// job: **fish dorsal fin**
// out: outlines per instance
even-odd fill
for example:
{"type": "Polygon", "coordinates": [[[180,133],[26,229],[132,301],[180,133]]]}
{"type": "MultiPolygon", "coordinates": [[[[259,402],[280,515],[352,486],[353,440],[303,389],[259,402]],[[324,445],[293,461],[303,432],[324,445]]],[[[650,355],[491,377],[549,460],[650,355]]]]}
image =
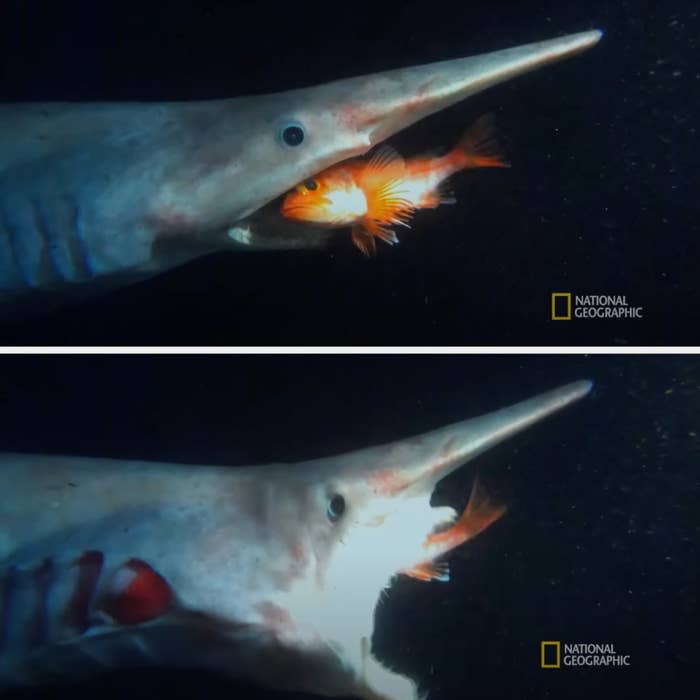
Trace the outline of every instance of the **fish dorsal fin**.
{"type": "Polygon", "coordinates": [[[402,156],[391,146],[387,144],[381,144],[375,149],[367,163],[368,168],[375,171],[383,171],[389,169],[395,169],[401,172],[405,166],[405,162],[402,156]]]}

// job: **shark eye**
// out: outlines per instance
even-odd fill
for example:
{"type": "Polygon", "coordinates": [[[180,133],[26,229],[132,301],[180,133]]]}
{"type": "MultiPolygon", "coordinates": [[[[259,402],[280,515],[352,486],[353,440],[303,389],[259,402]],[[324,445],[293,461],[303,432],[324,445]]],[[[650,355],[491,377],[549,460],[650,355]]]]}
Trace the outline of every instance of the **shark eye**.
{"type": "Polygon", "coordinates": [[[286,146],[293,147],[299,146],[304,141],[305,135],[305,131],[303,126],[301,123],[295,121],[283,124],[279,131],[279,138],[286,146]]]}
{"type": "Polygon", "coordinates": [[[344,497],[339,494],[335,494],[329,502],[327,509],[327,517],[332,522],[338,521],[343,514],[346,506],[344,497]]]}

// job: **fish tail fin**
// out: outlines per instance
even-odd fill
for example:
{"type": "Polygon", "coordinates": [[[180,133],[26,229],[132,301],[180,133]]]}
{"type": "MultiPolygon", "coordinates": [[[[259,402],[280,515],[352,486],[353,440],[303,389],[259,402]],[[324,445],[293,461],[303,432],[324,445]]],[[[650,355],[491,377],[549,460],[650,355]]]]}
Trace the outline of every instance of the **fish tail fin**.
{"type": "Polygon", "coordinates": [[[462,169],[471,168],[496,167],[511,167],[509,162],[502,153],[494,118],[493,114],[487,114],[478,118],[465,132],[453,150],[452,156],[462,169]]]}

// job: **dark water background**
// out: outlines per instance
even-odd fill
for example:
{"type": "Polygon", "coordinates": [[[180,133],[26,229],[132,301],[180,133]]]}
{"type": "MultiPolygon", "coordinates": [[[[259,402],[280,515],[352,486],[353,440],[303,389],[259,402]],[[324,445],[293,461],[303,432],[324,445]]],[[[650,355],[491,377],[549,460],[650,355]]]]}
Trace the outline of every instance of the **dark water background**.
{"type": "MultiPolygon", "coordinates": [[[[375,643],[380,657],[431,688],[430,700],[473,698],[662,698],[688,694],[684,682],[697,665],[698,503],[698,465],[700,461],[700,361],[695,357],[550,356],[128,357],[4,357],[0,362],[0,449],[9,450],[236,465],[307,459],[398,439],[509,404],[569,381],[589,377],[597,383],[591,396],[485,454],[440,484],[435,500],[462,508],[477,470],[487,489],[510,507],[505,517],[451,556],[452,582],[427,584],[401,578],[379,610],[375,643]],[[539,645],[541,639],[614,644],[617,653],[632,655],[630,668],[540,670],[539,645]]],[[[143,697],[181,692],[195,698],[284,698],[258,689],[244,689],[206,673],[121,672],[71,690],[71,697],[143,697]]],[[[56,689],[10,697],[64,697],[56,689]]]]}
{"type": "Polygon", "coordinates": [[[222,2],[158,3],[30,2],[7,0],[0,8],[0,100],[144,100],[199,99],[278,91],[387,69],[494,50],[595,27],[605,29],[604,41],[587,53],[497,87],[410,128],[391,141],[406,156],[453,143],[466,125],[485,112],[495,112],[509,146],[512,170],[462,173],[453,182],[459,204],[420,214],[396,247],[381,246],[377,258],[369,261],[352,248],[345,234],[327,252],[223,253],[201,259],[155,279],[0,330],[0,341],[15,344],[549,344],[691,344],[700,341],[698,278],[697,117],[700,86],[697,58],[700,25],[697,3],[685,0],[663,3],[629,0],[470,2],[222,2]],[[549,294],[554,291],[626,295],[631,306],[644,306],[644,320],[551,322],[549,294]]]}

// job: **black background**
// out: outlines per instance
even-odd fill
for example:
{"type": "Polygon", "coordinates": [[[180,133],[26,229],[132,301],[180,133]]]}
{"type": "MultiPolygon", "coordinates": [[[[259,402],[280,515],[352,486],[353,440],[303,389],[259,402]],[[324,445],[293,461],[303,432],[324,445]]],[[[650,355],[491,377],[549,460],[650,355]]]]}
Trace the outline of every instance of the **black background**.
{"type": "MultiPolygon", "coordinates": [[[[375,643],[380,658],[429,687],[431,700],[475,698],[666,698],[688,693],[682,680],[697,662],[698,500],[700,361],[690,357],[555,356],[155,357],[82,357],[3,357],[0,362],[0,449],[234,465],[301,460],[397,439],[503,406],[570,381],[588,377],[597,383],[591,396],[475,460],[439,484],[434,501],[464,507],[476,471],[493,497],[509,505],[507,514],[483,534],[451,554],[452,582],[425,584],[401,577],[377,612],[375,643]],[[539,668],[539,641],[613,643],[617,652],[631,655],[631,668],[545,671],[539,668]]],[[[199,672],[122,671],[71,690],[71,697],[149,697],[180,692],[198,698],[287,698],[199,672]]],[[[65,697],[65,690],[49,689],[10,697],[65,697]]]]}
{"type": "Polygon", "coordinates": [[[406,156],[453,143],[465,126],[485,111],[494,111],[509,145],[512,170],[462,173],[454,181],[458,205],[420,213],[397,247],[382,246],[376,259],[367,261],[342,236],[325,252],[222,253],[199,260],[149,281],[0,330],[0,341],[15,344],[550,344],[691,344],[699,341],[697,174],[698,15],[695,3],[684,0],[663,3],[626,0],[473,2],[216,2],[186,3],[3,2],[0,11],[0,100],[145,100],[198,99],[277,91],[390,68],[479,53],[596,27],[606,30],[601,44],[585,54],[495,88],[416,125],[390,141],[406,156]],[[626,295],[631,305],[645,308],[644,320],[551,322],[549,305],[550,291],[626,295]]]}

